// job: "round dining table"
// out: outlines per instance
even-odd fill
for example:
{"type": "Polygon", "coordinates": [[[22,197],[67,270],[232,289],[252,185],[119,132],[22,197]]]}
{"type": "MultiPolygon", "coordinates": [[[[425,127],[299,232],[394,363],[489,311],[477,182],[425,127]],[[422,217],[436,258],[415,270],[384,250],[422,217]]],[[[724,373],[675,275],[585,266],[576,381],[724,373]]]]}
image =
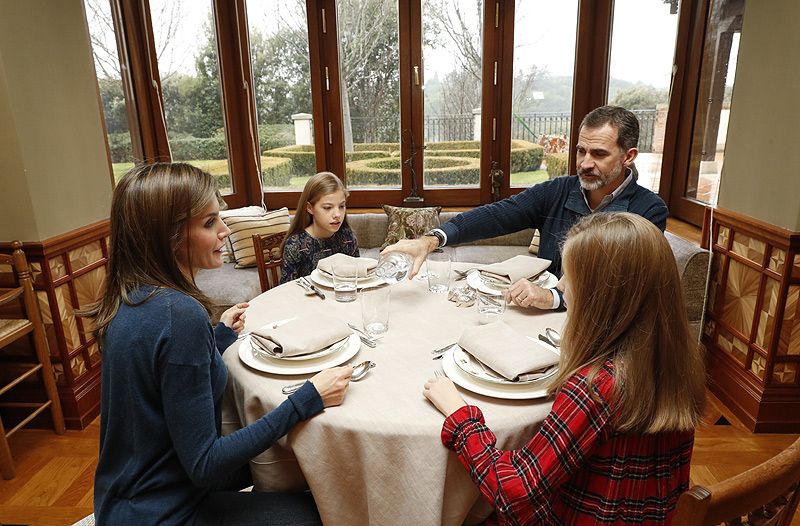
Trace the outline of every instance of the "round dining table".
{"type": "MultiPolygon", "coordinates": [[[[459,307],[444,294],[430,293],[425,280],[413,279],[391,286],[389,329],[374,348],[363,345],[347,364],[370,360],[377,365],[360,381],[351,383],[341,406],[327,408],[320,414],[295,426],[288,434],[250,462],[255,490],[274,491],[310,488],[324,524],[331,526],[359,524],[392,525],[456,525],[480,522],[493,508],[480,494],[455,454],[442,445],[440,434],[444,418],[422,394],[424,383],[441,370],[441,360],[433,360],[431,351],[458,341],[465,328],[479,325],[477,307],[459,307]]],[[[261,417],[287,399],[281,390],[285,385],[309,378],[314,374],[282,375],[259,371],[243,363],[238,354],[242,339],[226,350],[223,356],[230,373],[223,411],[223,432],[228,433],[261,417]]],[[[322,313],[361,327],[360,300],[348,303],[336,302],[332,290],[321,289],[327,298],[304,294],[304,289],[291,282],[272,289],[250,301],[244,332],[295,316],[311,321],[307,330],[312,331],[314,315],[322,313]]],[[[458,388],[467,403],[480,406],[502,449],[519,448],[533,436],[553,405],[550,397],[516,400],[489,397],[458,388]]],[[[566,313],[508,306],[502,319],[518,333],[535,338],[548,327],[562,329],[566,313]]],[[[454,262],[453,269],[465,269],[474,265],[454,262]]]]}

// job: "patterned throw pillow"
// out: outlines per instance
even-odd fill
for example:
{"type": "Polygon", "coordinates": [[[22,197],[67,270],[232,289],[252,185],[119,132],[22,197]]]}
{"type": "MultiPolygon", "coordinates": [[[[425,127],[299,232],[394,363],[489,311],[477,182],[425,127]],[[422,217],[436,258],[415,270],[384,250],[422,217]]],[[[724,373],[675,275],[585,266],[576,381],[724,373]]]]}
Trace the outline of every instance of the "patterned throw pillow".
{"type": "Polygon", "coordinates": [[[231,231],[229,238],[236,263],[235,268],[242,268],[251,267],[256,265],[255,253],[252,241],[252,234],[268,234],[288,231],[290,221],[289,210],[285,207],[271,211],[259,216],[239,215],[229,215],[223,219],[231,231]]]}
{"type": "Polygon", "coordinates": [[[530,254],[538,255],[539,250],[540,236],[538,229],[534,233],[528,250],[530,254]]]}
{"type": "Polygon", "coordinates": [[[431,229],[439,226],[438,217],[442,207],[408,208],[383,205],[383,208],[388,217],[388,227],[387,236],[380,250],[402,239],[414,239],[419,237],[431,229]]]}
{"type": "MultiPolygon", "coordinates": [[[[267,212],[262,206],[247,206],[242,208],[220,210],[220,217],[224,220],[229,217],[238,216],[264,216],[267,212]]],[[[234,263],[235,261],[232,244],[231,243],[231,238],[230,236],[226,238],[222,251],[223,261],[227,263],[234,263]]]]}

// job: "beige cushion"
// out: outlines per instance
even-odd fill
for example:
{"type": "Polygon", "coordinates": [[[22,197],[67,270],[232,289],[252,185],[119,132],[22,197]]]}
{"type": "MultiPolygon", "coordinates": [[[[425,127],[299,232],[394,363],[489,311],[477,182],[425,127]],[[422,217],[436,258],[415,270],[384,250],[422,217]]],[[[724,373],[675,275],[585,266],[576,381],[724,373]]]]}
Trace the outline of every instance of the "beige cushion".
{"type": "Polygon", "coordinates": [[[528,250],[531,254],[538,255],[539,249],[540,235],[538,229],[535,231],[530,243],[528,250]]]}
{"type": "Polygon", "coordinates": [[[255,253],[252,241],[252,234],[270,234],[288,231],[290,221],[288,209],[284,207],[259,216],[240,216],[234,215],[222,218],[231,230],[229,238],[236,263],[235,268],[242,268],[251,267],[256,265],[255,253]]]}
{"type": "MultiPolygon", "coordinates": [[[[220,217],[224,220],[227,218],[237,216],[264,216],[267,212],[262,206],[247,206],[242,208],[220,210],[220,217]]],[[[235,263],[232,244],[230,235],[225,241],[222,251],[223,261],[227,263],[235,263]]]]}
{"type": "Polygon", "coordinates": [[[388,217],[388,226],[386,238],[381,248],[382,249],[402,239],[416,239],[428,231],[439,226],[438,217],[442,207],[407,208],[383,205],[383,208],[388,217]]]}

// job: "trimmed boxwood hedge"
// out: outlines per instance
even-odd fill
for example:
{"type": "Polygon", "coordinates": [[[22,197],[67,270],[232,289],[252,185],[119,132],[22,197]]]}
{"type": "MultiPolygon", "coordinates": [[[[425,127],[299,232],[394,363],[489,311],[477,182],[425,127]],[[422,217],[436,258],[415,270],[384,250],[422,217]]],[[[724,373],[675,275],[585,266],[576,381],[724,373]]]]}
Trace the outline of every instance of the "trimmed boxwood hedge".
{"type": "MultiPolygon", "coordinates": [[[[429,143],[425,151],[425,184],[478,184],[480,174],[474,175],[474,165],[479,167],[480,145],[479,141],[445,141],[429,143]],[[475,163],[458,163],[466,172],[460,173],[460,168],[449,163],[447,167],[429,163],[442,158],[474,159],[475,163]],[[428,174],[429,170],[437,168],[448,168],[448,176],[437,172],[428,174]]],[[[400,157],[398,143],[365,143],[354,145],[355,152],[346,152],[347,173],[348,183],[353,185],[376,184],[399,184],[400,157]],[[376,172],[373,177],[366,174],[366,167],[371,167],[377,170],[393,169],[398,173],[376,172]],[[393,162],[389,164],[361,163],[373,159],[385,159],[393,162]],[[351,173],[355,174],[352,180],[351,173]],[[359,163],[353,167],[353,163],[359,163]]],[[[307,175],[317,172],[313,145],[292,145],[265,151],[264,156],[290,158],[293,163],[293,175],[307,175]]],[[[511,173],[535,171],[540,169],[544,153],[543,148],[539,145],[523,140],[513,140],[511,152],[511,173]]]]}
{"type": "MultiPolygon", "coordinates": [[[[441,156],[425,158],[425,184],[434,185],[454,185],[477,184],[480,176],[480,162],[476,159],[452,156],[448,157],[441,156]]],[[[401,168],[402,160],[398,157],[386,157],[377,159],[367,159],[347,163],[347,178],[349,186],[388,185],[399,185],[401,178],[401,168]]]]}
{"type": "Polygon", "coordinates": [[[292,176],[293,161],[289,158],[275,157],[269,157],[261,156],[262,182],[265,187],[281,187],[290,186],[290,180],[292,176]]]}
{"type": "Polygon", "coordinates": [[[283,147],[271,149],[264,152],[262,156],[269,157],[278,157],[291,159],[292,163],[292,174],[297,175],[306,176],[317,172],[316,165],[314,145],[292,145],[283,147]]]}
{"type": "Polygon", "coordinates": [[[551,179],[568,174],[568,153],[551,153],[545,155],[545,159],[546,167],[549,179],[551,179]]]}
{"type": "Polygon", "coordinates": [[[188,137],[174,138],[169,141],[173,159],[178,160],[218,160],[227,158],[227,151],[225,137],[221,137],[202,138],[188,137]]]}

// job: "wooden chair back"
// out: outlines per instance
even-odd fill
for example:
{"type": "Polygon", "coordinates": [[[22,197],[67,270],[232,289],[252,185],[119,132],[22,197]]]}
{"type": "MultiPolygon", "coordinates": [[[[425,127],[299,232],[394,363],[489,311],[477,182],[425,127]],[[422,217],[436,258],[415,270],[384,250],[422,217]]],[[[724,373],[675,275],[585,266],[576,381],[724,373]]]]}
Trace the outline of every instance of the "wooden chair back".
{"type": "Polygon", "coordinates": [[[784,451],[765,462],[743,473],[708,487],[694,486],[679,498],[672,524],[684,526],[715,526],[722,524],[733,526],[790,526],[800,498],[800,438],[784,451]]]}
{"type": "Polygon", "coordinates": [[[27,357],[0,357],[0,396],[37,373],[41,376],[46,396],[45,402],[11,401],[0,402],[0,407],[27,415],[22,417],[8,430],[0,418],[0,471],[5,479],[12,479],[15,474],[15,467],[7,439],[43,411],[50,408],[54,429],[59,435],[65,432],[65,425],[51,364],[48,345],[30,270],[20,242],[15,240],[12,244],[13,254],[0,254],[0,264],[11,267],[13,276],[10,280],[3,279],[4,286],[13,281],[11,288],[0,288],[0,350],[18,340],[32,333],[35,358],[33,363],[26,361],[27,357]]]}
{"type": "Polygon", "coordinates": [[[278,285],[280,278],[280,270],[282,263],[282,255],[280,247],[286,234],[284,231],[280,233],[266,234],[254,234],[252,237],[260,283],[262,292],[264,292],[278,285]]]}

